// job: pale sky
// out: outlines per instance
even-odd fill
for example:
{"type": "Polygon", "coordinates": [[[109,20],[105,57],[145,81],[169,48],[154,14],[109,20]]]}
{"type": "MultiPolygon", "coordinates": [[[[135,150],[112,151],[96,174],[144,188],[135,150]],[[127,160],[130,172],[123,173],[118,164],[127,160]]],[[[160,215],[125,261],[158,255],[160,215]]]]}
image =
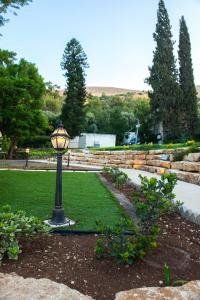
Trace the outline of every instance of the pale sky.
{"type": "MultiPolygon", "coordinates": [[[[155,46],[152,35],[155,29],[158,0],[45,0],[35,0],[29,6],[20,9],[17,16],[11,16],[9,23],[0,29],[3,36],[1,39],[1,48],[17,52],[19,58],[23,57],[27,60],[35,63],[44,79],[59,85],[63,88],[65,85],[65,79],[62,74],[60,64],[65,46],[70,39],[74,37],[80,42],[87,55],[90,67],[87,71],[86,83],[90,86],[108,86],[135,89],[148,89],[149,87],[144,83],[144,79],[149,75],[148,70],[148,66],[152,64],[153,52],[155,46]]],[[[165,0],[165,2],[171,22],[173,37],[176,41],[174,53],[177,59],[177,50],[179,30],[179,18],[184,15],[189,30],[192,47],[192,53],[195,81],[196,84],[200,84],[200,0],[165,0]]]]}

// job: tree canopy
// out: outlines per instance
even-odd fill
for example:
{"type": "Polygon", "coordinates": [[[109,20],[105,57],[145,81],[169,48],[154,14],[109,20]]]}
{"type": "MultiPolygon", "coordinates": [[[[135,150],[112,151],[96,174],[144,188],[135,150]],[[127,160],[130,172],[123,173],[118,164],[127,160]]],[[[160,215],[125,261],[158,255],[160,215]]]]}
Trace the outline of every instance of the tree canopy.
{"type": "Polygon", "coordinates": [[[156,32],[152,35],[156,43],[156,48],[153,54],[153,65],[149,69],[150,75],[147,81],[153,89],[149,93],[151,108],[152,119],[154,123],[154,129],[156,133],[161,133],[165,141],[175,141],[180,135],[179,109],[181,96],[181,91],[179,87],[174,55],[173,54],[173,45],[174,43],[172,39],[171,27],[169,17],[163,0],[160,0],[157,15],[156,32]]]}
{"type": "Polygon", "coordinates": [[[194,79],[192,62],[191,51],[191,47],[190,38],[187,26],[183,15],[180,20],[179,46],[178,55],[179,53],[179,79],[180,85],[182,92],[182,101],[180,109],[180,112],[182,120],[182,125],[186,138],[192,138],[196,135],[197,131],[198,116],[197,107],[197,94],[194,79]]]}
{"type": "Polygon", "coordinates": [[[19,63],[16,60],[16,55],[14,52],[10,52],[6,50],[0,50],[0,129],[3,135],[5,135],[10,138],[12,143],[10,151],[12,153],[13,148],[18,142],[20,138],[40,133],[43,129],[47,127],[47,121],[41,111],[42,105],[42,97],[45,91],[45,86],[43,80],[34,64],[28,62],[24,59],[20,59],[19,63]]]}
{"type": "Polygon", "coordinates": [[[84,113],[84,105],[86,98],[85,72],[85,68],[88,67],[86,55],[81,46],[79,42],[74,38],[68,42],[64,51],[63,58],[61,64],[61,66],[64,71],[64,75],[66,78],[66,95],[64,104],[62,108],[61,118],[66,129],[71,137],[72,138],[79,135],[81,133],[84,123],[85,116],[84,113]]]}

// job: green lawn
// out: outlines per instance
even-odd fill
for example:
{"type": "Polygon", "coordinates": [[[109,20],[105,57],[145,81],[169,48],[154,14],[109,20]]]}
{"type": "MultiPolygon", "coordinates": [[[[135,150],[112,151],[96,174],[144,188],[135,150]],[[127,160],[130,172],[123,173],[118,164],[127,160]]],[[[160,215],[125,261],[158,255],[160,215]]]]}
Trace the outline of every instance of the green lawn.
{"type": "MultiPolygon", "coordinates": [[[[112,224],[118,220],[123,213],[123,211],[119,206],[116,199],[111,194],[101,183],[95,173],[63,173],[63,206],[65,210],[65,215],[76,221],[77,225],[73,228],[82,229],[95,229],[95,220],[98,219],[107,224],[112,224]]],[[[24,209],[29,214],[37,216],[42,219],[46,219],[50,218],[54,207],[55,183],[55,172],[0,171],[0,206],[7,204],[11,205],[14,210],[24,209]]]]}

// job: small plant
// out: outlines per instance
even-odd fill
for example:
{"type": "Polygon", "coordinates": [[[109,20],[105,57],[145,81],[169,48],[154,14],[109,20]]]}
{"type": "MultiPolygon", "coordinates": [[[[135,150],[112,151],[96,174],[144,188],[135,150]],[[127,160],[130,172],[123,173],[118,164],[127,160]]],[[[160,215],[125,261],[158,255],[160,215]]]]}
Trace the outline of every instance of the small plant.
{"type": "Polygon", "coordinates": [[[187,155],[190,153],[196,153],[200,152],[200,148],[193,146],[191,147],[190,147],[187,149],[181,151],[177,153],[173,156],[173,161],[181,161],[185,158],[183,157],[187,155]]]}
{"type": "Polygon", "coordinates": [[[5,254],[11,259],[16,260],[21,252],[20,244],[19,243],[19,239],[24,237],[27,238],[35,237],[39,235],[49,233],[49,227],[43,224],[42,221],[35,217],[31,216],[27,216],[24,211],[17,211],[16,213],[12,212],[10,206],[6,205],[7,206],[3,206],[0,212],[0,264],[5,254]]]}
{"type": "Polygon", "coordinates": [[[159,217],[164,213],[176,211],[181,204],[181,202],[173,203],[175,196],[172,192],[177,180],[175,174],[163,174],[160,181],[155,178],[149,178],[140,176],[141,180],[141,191],[145,198],[143,201],[138,197],[134,199],[137,214],[139,221],[137,225],[128,219],[123,219],[113,227],[109,226],[105,226],[99,223],[98,224],[98,228],[102,234],[100,238],[97,240],[95,252],[98,258],[105,257],[115,257],[120,263],[131,264],[137,260],[143,258],[147,250],[152,249],[157,247],[157,239],[160,229],[158,225],[159,217]]]}
{"type": "Polygon", "coordinates": [[[103,170],[103,174],[108,175],[111,179],[117,188],[119,188],[123,185],[127,183],[129,180],[128,175],[125,173],[119,170],[119,168],[115,167],[114,168],[108,167],[104,167],[103,170]]]}
{"type": "Polygon", "coordinates": [[[195,144],[196,142],[193,140],[188,140],[187,142],[186,140],[186,145],[189,146],[191,146],[195,144]]]}
{"type": "Polygon", "coordinates": [[[174,146],[174,144],[173,143],[169,143],[167,146],[167,148],[173,148],[174,146]]]}
{"type": "Polygon", "coordinates": [[[164,282],[165,286],[170,286],[171,284],[171,271],[169,266],[165,263],[163,268],[164,278],[164,282]]]}

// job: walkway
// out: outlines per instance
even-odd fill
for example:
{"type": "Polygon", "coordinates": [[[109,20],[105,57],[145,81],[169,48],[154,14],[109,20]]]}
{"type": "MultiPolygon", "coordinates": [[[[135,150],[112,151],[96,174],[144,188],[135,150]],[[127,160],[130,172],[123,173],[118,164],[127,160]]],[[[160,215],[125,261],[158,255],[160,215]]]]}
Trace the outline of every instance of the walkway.
{"type": "MultiPolygon", "coordinates": [[[[174,192],[176,196],[176,200],[181,200],[179,201],[184,202],[183,206],[181,209],[181,214],[182,214],[188,219],[196,223],[200,224],[200,186],[185,182],[178,180],[174,190],[174,192]]],[[[129,177],[134,184],[138,186],[140,186],[140,181],[139,174],[144,175],[142,176],[147,176],[148,178],[155,177],[159,179],[161,177],[160,175],[147,172],[139,170],[131,169],[122,169],[129,177]]]]}

